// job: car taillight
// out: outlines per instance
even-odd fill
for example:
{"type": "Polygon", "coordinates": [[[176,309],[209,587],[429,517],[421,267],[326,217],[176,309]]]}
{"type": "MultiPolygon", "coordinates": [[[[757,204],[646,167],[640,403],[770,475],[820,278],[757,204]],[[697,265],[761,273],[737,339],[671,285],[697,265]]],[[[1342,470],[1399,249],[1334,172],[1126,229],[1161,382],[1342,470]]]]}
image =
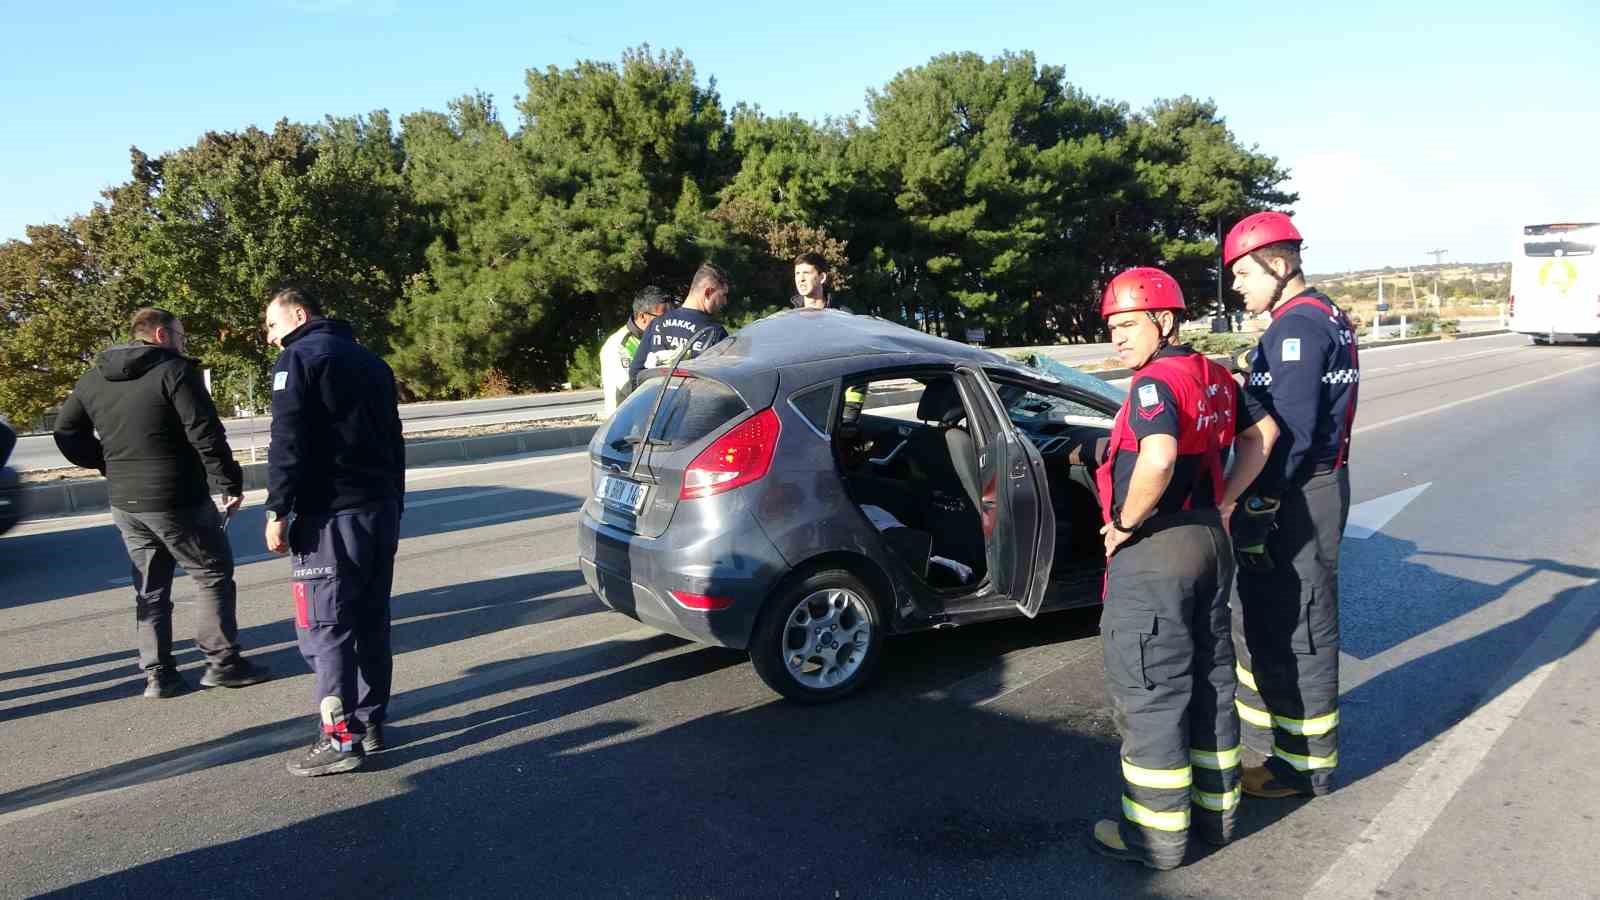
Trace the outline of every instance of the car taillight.
{"type": "Polygon", "coordinates": [[[734,598],[705,595],[682,591],[668,591],[669,595],[682,606],[688,609],[699,611],[714,611],[724,609],[732,605],[734,598]]]}
{"type": "Polygon", "coordinates": [[[1507,314],[1509,316],[1513,316],[1515,311],[1515,295],[1508,295],[1507,314]]]}
{"type": "Polygon", "coordinates": [[[769,470],[781,429],[780,421],[775,411],[770,406],[719,438],[697,456],[686,469],[679,500],[712,496],[761,479],[769,470]]]}

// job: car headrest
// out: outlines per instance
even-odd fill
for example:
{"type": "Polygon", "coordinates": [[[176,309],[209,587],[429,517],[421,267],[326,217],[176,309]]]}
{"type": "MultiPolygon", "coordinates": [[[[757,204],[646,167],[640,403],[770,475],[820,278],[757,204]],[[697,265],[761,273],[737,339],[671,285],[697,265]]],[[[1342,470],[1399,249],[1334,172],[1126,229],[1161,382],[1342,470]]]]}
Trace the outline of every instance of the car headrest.
{"type": "Polygon", "coordinates": [[[916,414],[919,419],[926,421],[944,422],[952,412],[959,413],[958,419],[964,415],[964,409],[958,392],[953,380],[948,377],[941,377],[928,382],[919,401],[916,414]]]}

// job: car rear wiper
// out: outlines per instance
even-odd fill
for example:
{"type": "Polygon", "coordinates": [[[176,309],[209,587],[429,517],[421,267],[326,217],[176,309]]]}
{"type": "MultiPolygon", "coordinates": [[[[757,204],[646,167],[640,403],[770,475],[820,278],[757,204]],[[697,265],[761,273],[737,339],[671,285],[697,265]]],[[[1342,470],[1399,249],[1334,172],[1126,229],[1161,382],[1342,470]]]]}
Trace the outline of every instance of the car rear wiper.
{"type": "MultiPolygon", "coordinates": [[[[646,436],[650,434],[671,381],[678,371],[678,366],[687,352],[699,341],[701,337],[710,333],[717,327],[713,325],[703,328],[692,336],[690,340],[683,344],[668,366],[666,375],[654,401],[651,411],[642,430],[642,434],[646,436]]],[[[627,476],[630,480],[636,477],[637,470],[645,454],[636,449],[634,453],[627,476]]],[[[638,442],[646,448],[654,445],[652,439],[638,442]]]]}
{"type": "Polygon", "coordinates": [[[628,435],[611,442],[610,446],[616,449],[630,448],[642,443],[650,447],[672,447],[676,443],[672,441],[658,438],[646,439],[636,435],[628,435]]]}

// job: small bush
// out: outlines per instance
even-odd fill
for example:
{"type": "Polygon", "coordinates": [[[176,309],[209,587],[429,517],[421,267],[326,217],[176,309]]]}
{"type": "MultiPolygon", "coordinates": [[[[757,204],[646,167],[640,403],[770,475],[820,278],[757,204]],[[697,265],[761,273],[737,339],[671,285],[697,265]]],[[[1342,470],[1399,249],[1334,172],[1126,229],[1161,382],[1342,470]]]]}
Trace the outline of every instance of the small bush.
{"type": "Polygon", "coordinates": [[[1237,333],[1210,333],[1197,336],[1185,342],[1195,351],[1208,355],[1231,355],[1256,344],[1256,337],[1237,333]]]}
{"type": "Polygon", "coordinates": [[[566,381],[574,388],[598,388],[602,385],[598,353],[599,345],[579,347],[574,354],[572,362],[568,365],[566,381]]]}

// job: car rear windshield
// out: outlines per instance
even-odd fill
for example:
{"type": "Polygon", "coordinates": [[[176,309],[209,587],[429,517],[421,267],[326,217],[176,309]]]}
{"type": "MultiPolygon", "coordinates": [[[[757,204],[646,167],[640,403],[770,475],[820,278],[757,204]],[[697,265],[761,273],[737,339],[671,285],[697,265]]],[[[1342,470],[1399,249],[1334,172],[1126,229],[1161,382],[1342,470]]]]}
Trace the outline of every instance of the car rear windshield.
{"type": "MultiPolygon", "coordinates": [[[[748,407],[735,391],[714,380],[698,376],[672,378],[651,429],[650,440],[668,447],[680,447],[693,444],[746,411],[748,407]]],[[[619,406],[607,427],[607,442],[620,449],[638,443],[662,386],[662,377],[655,377],[646,381],[619,406]]]]}

